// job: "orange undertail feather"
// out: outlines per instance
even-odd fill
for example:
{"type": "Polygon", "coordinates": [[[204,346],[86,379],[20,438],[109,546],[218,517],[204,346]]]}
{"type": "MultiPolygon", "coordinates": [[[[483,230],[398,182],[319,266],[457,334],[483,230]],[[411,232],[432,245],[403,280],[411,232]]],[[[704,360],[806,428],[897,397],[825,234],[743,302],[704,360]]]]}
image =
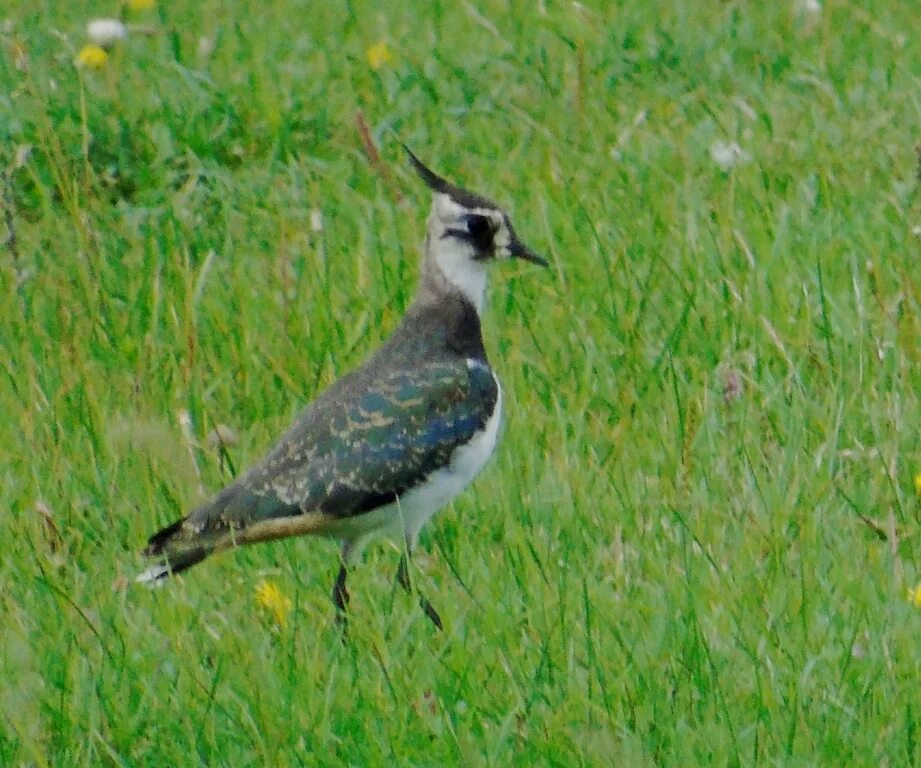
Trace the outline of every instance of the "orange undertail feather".
{"type": "Polygon", "coordinates": [[[263,520],[238,529],[205,530],[198,533],[185,525],[187,518],[174,522],[151,536],[142,554],[148,557],[156,558],[158,562],[139,574],[135,581],[153,586],[169,576],[178,574],[199,563],[214,553],[240,545],[302,535],[328,535],[335,518],[319,512],[301,514],[263,520]]]}

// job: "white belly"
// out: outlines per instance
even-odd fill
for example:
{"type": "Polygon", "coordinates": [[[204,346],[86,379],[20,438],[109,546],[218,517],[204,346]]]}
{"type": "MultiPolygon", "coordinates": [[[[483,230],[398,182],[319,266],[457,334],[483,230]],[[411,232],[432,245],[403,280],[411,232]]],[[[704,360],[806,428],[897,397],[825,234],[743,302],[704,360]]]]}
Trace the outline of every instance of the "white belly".
{"type": "Polygon", "coordinates": [[[368,513],[342,521],[335,534],[351,542],[347,549],[350,560],[357,558],[367,541],[376,536],[385,536],[402,545],[404,540],[410,548],[415,542],[420,530],[432,516],[469,485],[489,459],[496,445],[502,407],[502,391],[496,378],[497,396],[493,412],[482,429],[474,435],[471,441],[455,450],[446,466],[430,474],[426,480],[405,494],[396,502],[368,513]]]}

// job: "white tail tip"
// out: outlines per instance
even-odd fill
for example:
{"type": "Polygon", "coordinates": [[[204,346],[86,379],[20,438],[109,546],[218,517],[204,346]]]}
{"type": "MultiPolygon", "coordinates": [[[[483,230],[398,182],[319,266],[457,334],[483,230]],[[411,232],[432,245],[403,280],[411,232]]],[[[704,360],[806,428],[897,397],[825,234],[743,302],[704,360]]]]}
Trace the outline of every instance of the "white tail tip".
{"type": "Polygon", "coordinates": [[[164,578],[169,575],[170,571],[169,567],[164,564],[157,564],[140,573],[135,579],[136,583],[143,584],[150,588],[154,588],[162,586],[164,578]]]}

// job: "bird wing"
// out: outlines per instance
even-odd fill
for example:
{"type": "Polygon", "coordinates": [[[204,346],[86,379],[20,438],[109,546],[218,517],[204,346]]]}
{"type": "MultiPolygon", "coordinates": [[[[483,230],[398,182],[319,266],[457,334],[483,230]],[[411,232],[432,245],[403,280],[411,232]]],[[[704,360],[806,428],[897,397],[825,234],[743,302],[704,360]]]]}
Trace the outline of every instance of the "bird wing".
{"type": "Polygon", "coordinates": [[[308,516],[317,522],[310,530],[321,531],[323,521],[355,516],[391,502],[450,461],[453,451],[483,429],[496,404],[499,389],[489,366],[459,360],[435,362],[409,370],[392,370],[359,387],[346,385],[347,405],[327,391],[302,416],[259,465],[190,515],[184,527],[198,533],[241,530],[260,522],[308,516]]]}

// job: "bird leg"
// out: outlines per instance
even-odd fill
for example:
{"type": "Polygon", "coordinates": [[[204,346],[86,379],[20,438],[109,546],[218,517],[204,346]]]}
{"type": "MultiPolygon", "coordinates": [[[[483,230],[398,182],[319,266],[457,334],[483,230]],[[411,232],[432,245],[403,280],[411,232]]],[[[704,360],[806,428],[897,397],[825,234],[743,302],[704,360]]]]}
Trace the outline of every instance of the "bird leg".
{"type": "Polygon", "coordinates": [[[341,627],[345,627],[347,622],[347,616],[346,612],[350,598],[346,585],[346,580],[348,571],[344,561],[340,567],[337,578],[332,590],[331,597],[337,612],[336,621],[341,627]]]}
{"type": "MultiPolygon", "coordinates": [[[[397,583],[408,593],[412,593],[413,590],[409,574],[408,562],[412,555],[408,550],[401,555],[396,578],[397,583]]],[[[422,594],[417,591],[421,608],[437,630],[442,630],[443,626],[442,621],[438,613],[428,600],[422,594]]]]}
{"type": "Polygon", "coordinates": [[[396,581],[407,593],[411,593],[412,589],[408,568],[407,557],[405,553],[402,553],[400,559],[396,576],[396,581]]]}

